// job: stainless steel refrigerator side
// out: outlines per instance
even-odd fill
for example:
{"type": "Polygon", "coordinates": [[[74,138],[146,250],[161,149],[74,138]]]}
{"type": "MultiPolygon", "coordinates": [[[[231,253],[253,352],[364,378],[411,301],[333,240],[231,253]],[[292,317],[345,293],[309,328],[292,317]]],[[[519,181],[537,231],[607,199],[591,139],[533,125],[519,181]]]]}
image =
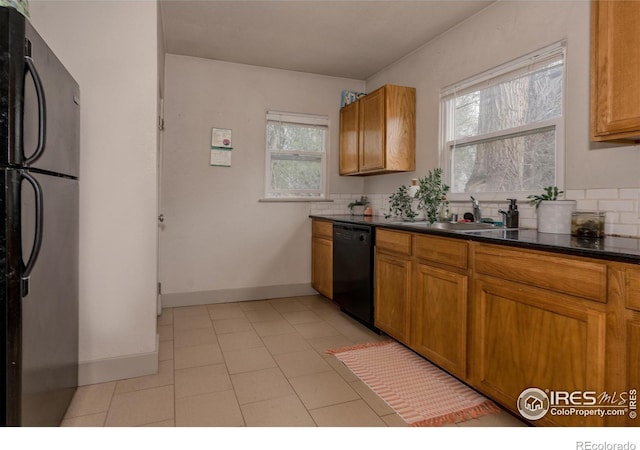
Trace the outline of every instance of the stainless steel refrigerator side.
{"type": "Polygon", "coordinates": [[[20,326],[21,308],[20,270],[22,262],[20,235],[20,180],[19,171],[7,169],[21,163],[21,128],[24,62],[25,19],[12,8],[0,7],[0,215],[0,404],[0,426],[16,426],[20,424],[21,407],[20,400],[21,378],[21,330],[20,326]]]}
{"type": "Polygon", "coordinates": [[[20,237],[20,186],[21,182],[20,171],[15,169],[0,168],[0,180],[3,188],[0,192],[0,257],[0,318],[1,322],[0,333],[2,337],[2,365],[0,369],[1,392],[0,397],[0,426],[19,426],[21,422],[21,403],[20,399],[22,382],[22,329],[20,325],[22,312],[21,282],[22,248],[20,237]]]}
{"type": "Polygon", "coordinates": [[[19,166],[22,162],[22,125],[21,121],[24,72],[24,54],[25,20],[16,10],[6,7],[0,7],[0,166],[19,166]]]}

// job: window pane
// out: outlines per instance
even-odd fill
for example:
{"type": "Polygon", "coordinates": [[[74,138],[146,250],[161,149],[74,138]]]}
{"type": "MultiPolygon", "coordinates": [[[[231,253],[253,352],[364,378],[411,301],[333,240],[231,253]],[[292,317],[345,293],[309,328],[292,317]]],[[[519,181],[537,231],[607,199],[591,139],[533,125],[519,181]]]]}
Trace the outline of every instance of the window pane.
{"type": "Polygon", "coordinates": [[[455,110],[454,129],[456,139],[481,135],[517,127],[562,116],[562,89],[563,61],[555,61],[545,67],[513,79],[484,88],[453,98],[455,110]]]}
{"type": "Polygon", "coordinates": [[[503,192],[512,192],[534,190],[538,190],[543,186],[555,185],[555,130],[550,129],[539,131],[524,135],[498,139],[487,142],[466,145],[454,146],[452,153],[452,193],[503,192]]]}
{"type": "Polygon", "coordinates": [[[267,122],[267,145],[269,150],[324,152],[325,127],[316,127],[305,125],[275,122],[267,122]]]}
{"type": "Polygon", "coordinates": [[[309,191],[309,190],[320,191],[321,187],[322,161],[320,156],[281,155],[273,154],[271,158],[271,169],[272,173],[271,182],[271,189],[274,191],[309,191]]]}
{"type": "Polygon", "coordinates": [[[324,197],[326,185],[326,148],[326,137],[328,130],[328,120],[326,116],[268,111],[266,125],[266,177],[265,196],[269,198],[311,198],[315,199],[324,197]]]}

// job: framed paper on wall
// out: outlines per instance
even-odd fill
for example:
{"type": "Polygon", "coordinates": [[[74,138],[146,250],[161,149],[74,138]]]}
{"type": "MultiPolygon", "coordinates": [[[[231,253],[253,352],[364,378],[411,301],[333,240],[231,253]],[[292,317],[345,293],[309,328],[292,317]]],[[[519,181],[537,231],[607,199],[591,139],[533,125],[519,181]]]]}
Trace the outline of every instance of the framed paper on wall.
{"type": "Polygon", "coordinates": [[[212,128],[211,139],[211,143],[210,166],[219,166],[230,167],[231,165],[232,135],[232,129],[216,128],[212,128]]]}
{"type": "Polygon", "coordinates": [[[232,130],[228,129],[218,128],[212,128],[212,132],[211,145],[212,148],[219,148],[232,149],[232,130]]]}

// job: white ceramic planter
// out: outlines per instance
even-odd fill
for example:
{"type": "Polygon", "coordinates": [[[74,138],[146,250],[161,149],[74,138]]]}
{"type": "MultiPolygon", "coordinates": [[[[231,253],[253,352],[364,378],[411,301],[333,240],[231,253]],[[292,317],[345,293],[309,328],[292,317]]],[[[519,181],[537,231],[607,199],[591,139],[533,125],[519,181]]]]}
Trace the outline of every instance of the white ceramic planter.
{"type": "Polygon", "coordinates": [[[553,201],[541,201],[536,211],[537,217],[537,228],[539,232],[561,234],[570,234],[571,230],[571,219],[572,213],[576,208],[577,201],[573,200],[557,200],[553,201]]]}

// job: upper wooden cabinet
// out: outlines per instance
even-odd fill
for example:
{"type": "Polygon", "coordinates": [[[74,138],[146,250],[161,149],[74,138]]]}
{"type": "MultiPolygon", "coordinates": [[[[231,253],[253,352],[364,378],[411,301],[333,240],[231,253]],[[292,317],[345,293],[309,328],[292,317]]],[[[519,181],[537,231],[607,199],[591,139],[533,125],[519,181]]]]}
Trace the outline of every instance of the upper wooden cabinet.
{"type": "Polygon", "coordinates": [[[340,175],[368,175],[415,170],[415,109],[416,95],[415,88],[391,85],[385,85],[340,110],[340,175]]]}
{"type": "Polygon", "coordinates": [[[356,101],[344,107],[340,111],[340,175],[354,174],[358,172],[358,149],[359,105],[356,101]]]}
{"type": "Polygon", "coordinates": [[[613,1],[597,0],[592,2],[591,83],[591,141],[640,141],[640,133],[640,66],[640,2],[628,1],[613,1]]]}

